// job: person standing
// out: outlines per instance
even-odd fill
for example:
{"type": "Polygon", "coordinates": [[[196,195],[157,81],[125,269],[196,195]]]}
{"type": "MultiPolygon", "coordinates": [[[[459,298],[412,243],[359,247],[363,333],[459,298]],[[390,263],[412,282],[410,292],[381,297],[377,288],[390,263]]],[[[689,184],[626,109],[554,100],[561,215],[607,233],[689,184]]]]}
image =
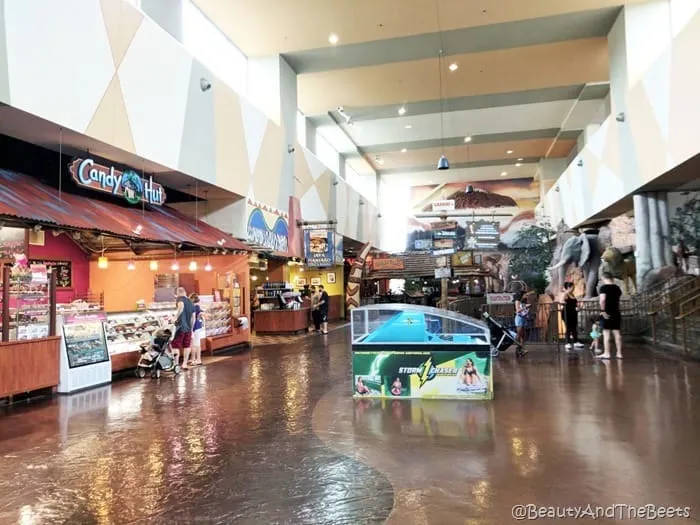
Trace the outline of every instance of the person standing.
{"type": "Polygon", "coordinates": [[[195,314],[192,339],[192,361],[188,364],[198,365],[202,365],[201,354],[202,350],[201,346],[205,335],[203,310],[201,308],[198,294],[192,293],[189,297],[194,306],[195,314]]]}
{"type": "Polygon", "coordinates": [[[527,299],[521,291],[516,294],[515,307],[515,318],[516,336],[517,340],[520,345],[522,350],[524,350],[525,342],[525,323],[529,315],[529,307],[527,301],[527,299]]]}
{"type": "Polygon", "coordinates": [[[182,351],[183,355],[182,370],[189,369],[188,362],[191,350],[192,339],[192,335],[195,319],[195,307],[188,297],[184,287],[178,287],[176,293],[176,303],[177,307],[175,321],[176,332],[171,345],[174,350],[176,362],[179,358],[179,352],[182,351]]]}
{"type": "Polygon", "coordinates": [[[321,324],[319,306],[320,298],[320,294],[315,287],[311,287],[311,314],[314,326],[314,332],[319,333],[321,324]]]}
{"type": "Polygon", "coordinates": [[[611,359],[611,335],[615,340],[615,344],[617,352],[615,357],[622,359],[621,313],[620,308],[620,299],[622,295],[621,289],[615,284],[612,274],[606,272],[603,275],[603,285],[600,289],[600,305],[602,312],[602,320],[604,349],[603,353],[596,357],[602,359],[611,359]]]}
{"type": "Polygon", "coordinates": [[[560,298],[560,302],[564,304],[563,314],[563,318],[565,325],[565,347],[568,351],[573,347],[579,349],[585,346],[578,340],[578,301],[574,294],[574,284],[571,282],[564,282],[564,289],[560,298]]]}
{"type": "Polygon", "coordinates": [[[319,286],[320,294],[318,306],[321,325],[321,332],[324,336],[328,334],[328,324],[329,302],[329,296],[322,285],[319,286]]]}

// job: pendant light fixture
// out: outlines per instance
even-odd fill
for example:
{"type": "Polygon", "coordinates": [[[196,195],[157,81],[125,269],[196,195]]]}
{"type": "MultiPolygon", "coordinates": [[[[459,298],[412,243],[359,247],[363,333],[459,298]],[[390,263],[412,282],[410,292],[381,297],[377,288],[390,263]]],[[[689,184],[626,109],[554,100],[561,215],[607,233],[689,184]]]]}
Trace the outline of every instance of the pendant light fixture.
{"type": "Polygon", "coordinates": [[[435,5],[438,31],[440,42],[440,48],[438,58],[438,64],[440,96],[440,114],[441,136],[441,144],[442,154],[438,161],[437,166],[437,170],[448,170],[450,167],[448,159],[445,155],[444,140],[444,120],[443,97],[443,84],[442,86],[443,70],[442,72],[444,50],[441,27],[440,23],[439,0],[435,0],[435,5]]]}
{"type": "Polygon", "coordinates": [[[132,271],[136,270],[136,266],[133,260],[130,260],[127,265],[127,270],[132,271]]]}
{"type": "Polygon", "coordinates": [[[197,271],[198,266],[196,261],[193,258],[190,262],[188,267],[189,271],[193,272],[197,271]]]}
{"type": "Polygon", "coordinates": [[[105,255],[104,236],[103,234],[101,237],[102,249],[100,257],[98,259],[98,265],[97,265],[99,269],[107,269],[108,267],[108,259],[105,255]]]}
{"type": "Polygon", "coordinates": [[[157,260],[150,260],[149,265],[149,269],[152,271],[157,271],[159,266],[157,260]]]}
{"type": "Polygon", "coordinates": [[[179,264],[177,260],[177,247],[174,251],[174,258],[173,262],[171,266],[171,271],[175,272],[179,272],[179,264]]]}
{"type": "MultiPolygon", "coordinates": [[[[205,206],[204,212],[205,220],[208,216],[208,191],[204,190],[204,208],[205,206]]],[[[205,272],[210,272],[214,269],[213,268],[210,261],[210,255],[208,251],[207,254],[207,262],[204,268],[205,272]]]]}

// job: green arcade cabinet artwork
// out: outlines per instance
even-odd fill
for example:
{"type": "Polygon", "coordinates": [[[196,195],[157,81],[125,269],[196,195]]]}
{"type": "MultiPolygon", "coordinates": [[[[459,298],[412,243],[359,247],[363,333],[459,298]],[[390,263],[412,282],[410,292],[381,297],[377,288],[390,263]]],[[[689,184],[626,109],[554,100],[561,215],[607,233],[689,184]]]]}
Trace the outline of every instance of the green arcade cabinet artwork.
{"type": "Polygon", "coordinates": [[[493,399],[493,374],[489,328],[482,322],[460,314],[428,307],[402,304],[381,304],[353,309],[351,317],[353,361],[353,393],[354,397],[488,399],[493,399]]]}

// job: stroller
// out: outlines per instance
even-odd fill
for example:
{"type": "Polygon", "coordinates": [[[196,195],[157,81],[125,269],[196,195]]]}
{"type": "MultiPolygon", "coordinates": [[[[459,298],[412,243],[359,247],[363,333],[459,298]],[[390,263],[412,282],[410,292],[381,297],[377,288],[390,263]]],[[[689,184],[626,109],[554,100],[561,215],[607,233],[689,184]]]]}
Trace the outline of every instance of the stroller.
{"type": "Polygon", "coordinates": [[[145,342],[140,345],[140,357],[135,370],[136,377],[144,378],[149,370],[152,378],[160,378],[162,371],[168,372],[172,372],[176,375],[180,373],[181,369],[180,365],[176,362],[170,351],[170,343],[173,337],[173,330],[160,328],[154,333],[151,342],[145,342]]]}
{"type": "Polygon", "coordinates": [[[497,358],[501,351],[504,351],[514,344],[516,345],[516,357],[520,358],[526,355],[526,353],[516,338],[516,333],[507,329],[487,312],[482,313],[483,318],[489,326],[490,330],[491,344],[491,355],[497,358]]]}

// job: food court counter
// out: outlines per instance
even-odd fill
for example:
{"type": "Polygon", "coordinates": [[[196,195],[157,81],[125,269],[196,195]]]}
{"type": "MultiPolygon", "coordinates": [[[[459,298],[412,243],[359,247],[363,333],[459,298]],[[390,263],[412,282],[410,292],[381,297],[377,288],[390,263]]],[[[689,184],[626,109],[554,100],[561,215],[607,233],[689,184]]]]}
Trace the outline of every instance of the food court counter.
{"type": "Polygon", "coordinates": [[[254,312],[254,329],[257,334],[296,333],[307,330],[309,325],[310,315],[309,308],[301,308],[296,310],[291,309],[259,310],[254,312]]]}

